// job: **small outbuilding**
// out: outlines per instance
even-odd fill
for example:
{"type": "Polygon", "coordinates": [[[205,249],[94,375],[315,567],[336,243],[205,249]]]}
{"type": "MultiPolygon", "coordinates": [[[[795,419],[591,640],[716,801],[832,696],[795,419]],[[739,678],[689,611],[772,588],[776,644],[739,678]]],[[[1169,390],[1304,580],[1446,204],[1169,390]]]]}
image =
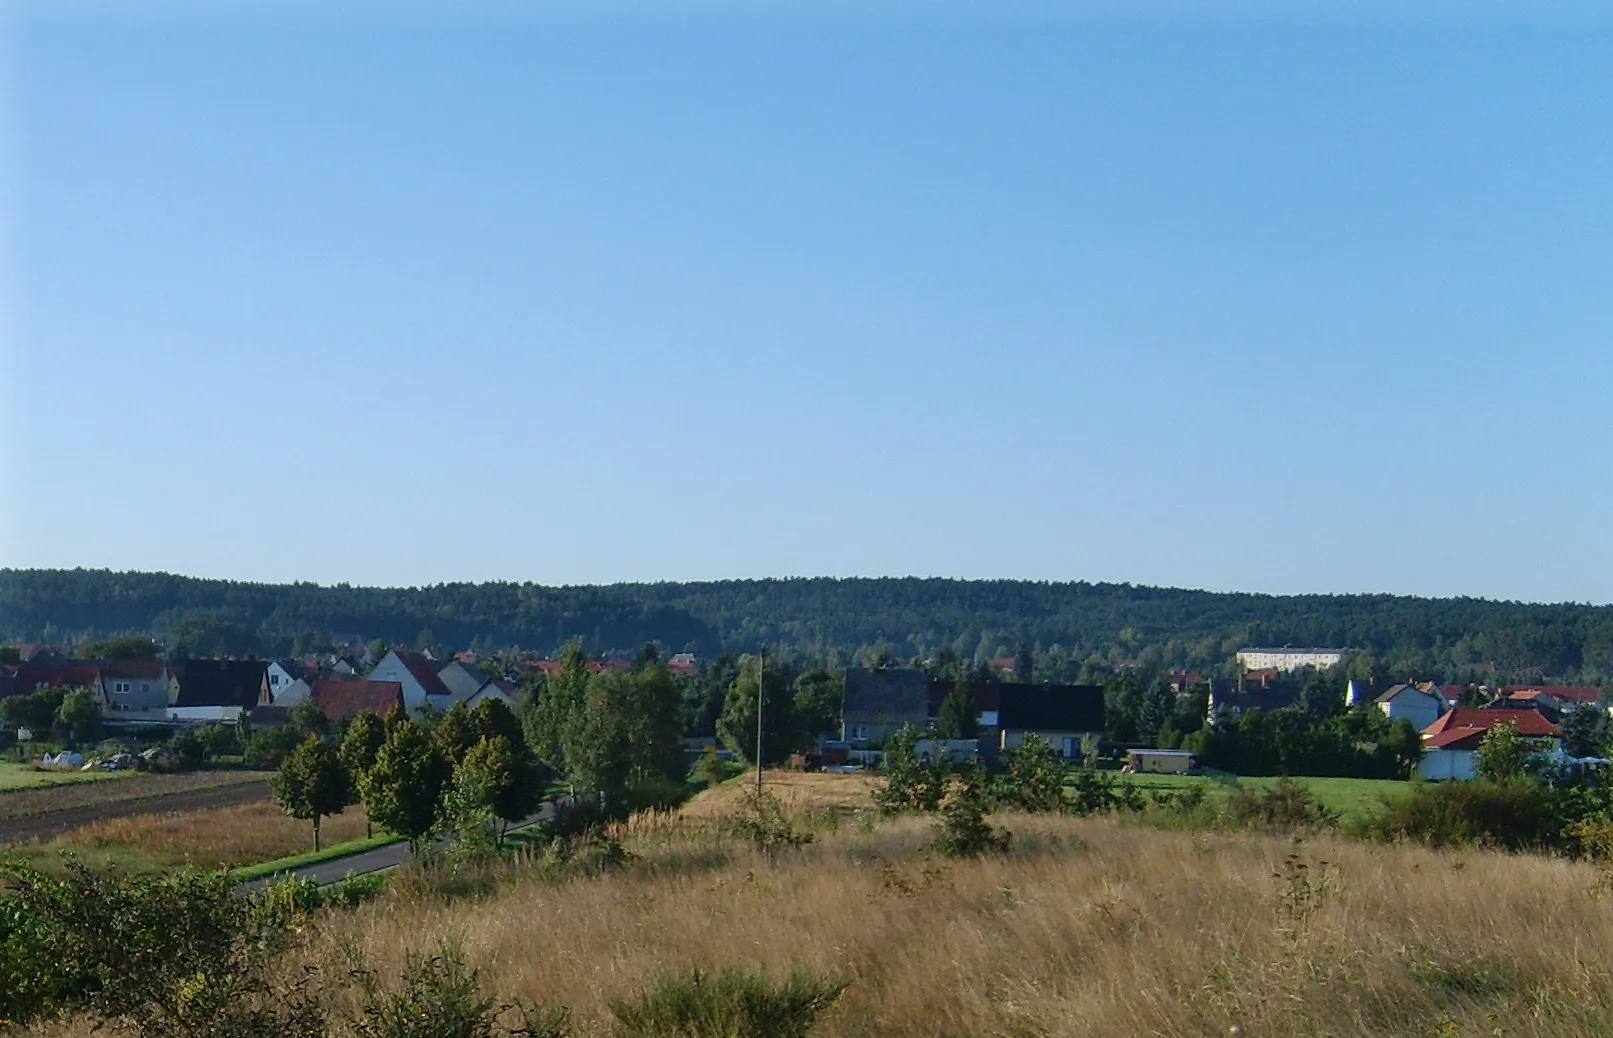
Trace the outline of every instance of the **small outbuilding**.
{"type": "Polygon", "coordinates": [[[1161,749],[1135,749],[1130,751],[1124,770],[1133,773],[1163,773],[1183,774],[1191,771],[1194,763],[1193,755],[1190,751],[1161,749]]]}

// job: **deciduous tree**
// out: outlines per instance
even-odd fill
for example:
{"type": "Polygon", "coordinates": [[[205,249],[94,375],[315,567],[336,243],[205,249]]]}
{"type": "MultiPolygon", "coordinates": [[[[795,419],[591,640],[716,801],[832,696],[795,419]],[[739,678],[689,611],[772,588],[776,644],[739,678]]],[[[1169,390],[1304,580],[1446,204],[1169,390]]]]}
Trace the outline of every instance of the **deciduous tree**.
{"type": "Polygon", "coordinates": [[[269,782],[270,794],[290,818],[313,822],[314,851],[320,851],[321,818],[340,813],[349,803],[350,778],[342,763],[336,747],[312,734],[282,761],[279,769],[269,782]]]}

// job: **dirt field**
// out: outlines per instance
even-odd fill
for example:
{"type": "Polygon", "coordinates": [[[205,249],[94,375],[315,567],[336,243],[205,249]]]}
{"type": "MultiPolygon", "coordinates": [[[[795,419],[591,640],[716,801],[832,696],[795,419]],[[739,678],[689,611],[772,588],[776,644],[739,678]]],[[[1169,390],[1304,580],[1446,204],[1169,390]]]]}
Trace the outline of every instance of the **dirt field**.
{"type": "Polygon", "coordinates": [[[0,844],[46,839],[97,822],[136,815],[210,809],[249,803],[267,798],[267,772],[205,772],[182,775],[145,775],[124,781],[86,784],[0,794],[0,844]]]}
{"type": "MultiPolygon", "coordinates": [[[[832,809],[846,812],[873,809],[872,792],[881,781],[866,774],[843,775],[826,772],[764,771],[764,790],[778,798],[785,810],[791,812],[814,809],[832,809]]],[[[754,772],[749,772],[717,787],[702,792],[677,812],[691,819],[727,817],[741,812],[746,799],[755,789],[754,772]]]]}

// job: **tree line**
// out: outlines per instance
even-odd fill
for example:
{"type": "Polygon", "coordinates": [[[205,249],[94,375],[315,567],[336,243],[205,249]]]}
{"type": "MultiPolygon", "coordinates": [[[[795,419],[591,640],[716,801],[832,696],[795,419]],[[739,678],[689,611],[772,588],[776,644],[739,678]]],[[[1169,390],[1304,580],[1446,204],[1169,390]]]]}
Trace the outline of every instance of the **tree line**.
{"type": "Polygon", "coordinates": [[[905,578],[748,580],[558,588],[507,582],[388,589],[308,584],[273,585],[98,570],[8,570],[0,570],[0,640],[77,640],[121,634],[156,636],[198,655],[284,654],[356,639],[483,650],[517,647],[548,655],[576,637],[604,652],[627,654],[644,641],[705,656],[768,650],[807,658],[831,670],[874,659],[925,660],[946,652],[972,661],[1012,655],[1020,644],[1036,651],[1038,680],[1075,681],[1085,671],[1125,665],[1156,669],[1228,667],[1237,649],[1257,644],[1322,645],[1358,649],[1373,676],[1498,683],[1556,678],[1584,684],[1613,681],[1613,607],[1381,595],[1257,595],[1080,582],[980,581],[905,578]]]}

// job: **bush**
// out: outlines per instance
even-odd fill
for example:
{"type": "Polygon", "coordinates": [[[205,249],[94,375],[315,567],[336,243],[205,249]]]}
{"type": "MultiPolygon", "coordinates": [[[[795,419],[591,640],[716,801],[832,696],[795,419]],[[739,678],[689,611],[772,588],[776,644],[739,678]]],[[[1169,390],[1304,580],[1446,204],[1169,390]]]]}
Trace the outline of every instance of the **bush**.
{"type": "Polygon", "coordinates": [[[813,841],[812,834],[797,829],[786,815],[778,798],[764,791],[752,791],[747,798],[745,811],[725,821],[725,829],[755,844],[758,849],[771,852],[781,848],[795,848],[813,841]]]}
{"type": "Polygon", "coordinates": [[[710,788],[719,785],[740,773],[742,769],[737,763],[725,760],[714,752],[707,752],[702,754],[692,770],[692,778],[697,782],[710,788]]]}
{"type": "Polygon", "coordinates": [[[726,968],[715,972],[695,971],[687,975],[663,978],[652,990],[636,1000],[612,1002],[611,1008],[616,1020],[612,1038],[805,1038],[819,1015],[836,1001],[846,985],[799,971],[776,987],[765,974],[726,968]]]}
{"type": "Polygon", "coordinates": [[[1564,792],[1530,781],[1499,783],[1480,780],[1468,782],[1416,783],[1408,795],[1386,802],[1381,811],[1358,826],[1359,834],[1380,840],[1411,839],[1434,847],[1458,845],[1492,846],[1515,850],[1552,847],[1561,844],[1569,818],[1570,797],[1564,792]]]}
{"type": "Polygon", "coordinates": [[[1006,849],[1010,838],[1007,832],[994,828],[986,819],[987,800],[981,787],[982,776],[977,765],[964,768],[944,804],[935,848],[943,853],[955,857],[969,857],[1006,849]]]}
{"type": "Polygon", "coordinates": [[[300,745],[305,736],[301,731],[290,725],[260,729],[248,736],[243,747],[244,762],[250,767],[261,770],[276,770],[283,760],[300,745]]]}
{"type": "Polygon", "coordinates": [[[1235,786],[1227,797],[1223,811],[1224,818],[1231,824],[1277,831],[1312,830],[1331,827],[1337,823],[1339,817],[1315,799],[1306,785],[1289,778],[1283,778],[1262,792],[1243,785],[1235,786]]]}

